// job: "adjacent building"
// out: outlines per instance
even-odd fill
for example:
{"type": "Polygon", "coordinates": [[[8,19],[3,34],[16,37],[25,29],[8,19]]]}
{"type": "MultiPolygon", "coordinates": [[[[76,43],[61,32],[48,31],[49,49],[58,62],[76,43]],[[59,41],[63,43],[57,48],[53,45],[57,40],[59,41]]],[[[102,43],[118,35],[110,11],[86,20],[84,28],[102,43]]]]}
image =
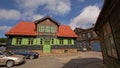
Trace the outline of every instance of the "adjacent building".
{"type": "Polygon", "coordinates": [[[87,50],[101,51],[99,39],[97,35],[94,30],[94,27],[90,27],[92,28],[85,29],[79,28],[75,28],[74,32],[78,35],[78,36],[76,40],[76,44],[78,48],[78,50],[81,49],[82,51],[82,48],[87,48],[87,50]]]}
{"type": "Polygon", "coordinates": [[[120,0],[105,0],[104,3],[103,7],[98,18],[95,26],[95,30],[98,35],[99,35],[101,44],[102,51],[104,64],[109,68],[120,68],[120,0]]]}
{"type": "Polygon", "coordinates": [[[8,41],[7,43],[8,47],[17,47],[14,49],[19,48],[17,49],[21,48],[21,47],[30,49],[35,50],[36,48],[38,51],[40,46],[41,51],[45,53],[48,52],[46,53],[55,52],[53,53],[58,52],[62,53],[65,52],[70,52],[74,51],[75,53],[76,49],[74,45],[75,39],[76,41],[77,36],[71,28],[67,25],[62,25],[51,18],[52,17],[47,16],[43,18],[35,21],[33,22],[28,22],[22,21],[17,24],[7,32],[6,33],[5,35],[8,37],[8,41]],[[32,46],[34,47],[29,47],[32,46]]]}

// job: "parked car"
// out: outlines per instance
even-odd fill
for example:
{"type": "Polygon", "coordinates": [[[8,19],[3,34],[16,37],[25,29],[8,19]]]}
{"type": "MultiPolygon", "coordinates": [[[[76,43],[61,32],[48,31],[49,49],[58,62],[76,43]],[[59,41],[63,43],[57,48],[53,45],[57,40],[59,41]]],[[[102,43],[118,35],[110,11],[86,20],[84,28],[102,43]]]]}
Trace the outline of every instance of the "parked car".
{"type": "Polygon", "coordinates": [[[77,50],[79,51],[83,51],[86,52],[87,51],[87,47],[83,46],[77,46],[77,50]]]}
{"type": "Polygon", "coordinates": [[[39,57],[39,54],[37,52],[33,52],[29,50],[19,49],[21,50],[15,50],[11,52],[14,54],[24,55],[27,59],[34,59],[39,57]]]}
{"type": "Polygon", "coordinates": [[[83,51],[85,51],[86,53],[87,49],[86,47],[85,47],[83,47],[83,51]]]}
{"type": "Polygon", "coordinates": [[[20,64],[25,62],[26,60],[25,56],[19,55],[15,55],[10,52],[6,51],[0,51],[0,65],[6,65],[7,67],[11,67],[17,64],[20,64]]]}

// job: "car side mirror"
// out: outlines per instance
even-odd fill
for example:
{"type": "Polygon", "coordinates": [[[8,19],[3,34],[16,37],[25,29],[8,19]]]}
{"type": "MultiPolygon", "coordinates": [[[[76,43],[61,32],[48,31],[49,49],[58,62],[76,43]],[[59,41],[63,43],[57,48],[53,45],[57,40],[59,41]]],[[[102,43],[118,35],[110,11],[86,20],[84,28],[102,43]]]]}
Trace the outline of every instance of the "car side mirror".
{"type": "Polygon", "coordinates": [[[4,56],[5,55],[0,55],[0,58],[3,58],[4,56]]]}

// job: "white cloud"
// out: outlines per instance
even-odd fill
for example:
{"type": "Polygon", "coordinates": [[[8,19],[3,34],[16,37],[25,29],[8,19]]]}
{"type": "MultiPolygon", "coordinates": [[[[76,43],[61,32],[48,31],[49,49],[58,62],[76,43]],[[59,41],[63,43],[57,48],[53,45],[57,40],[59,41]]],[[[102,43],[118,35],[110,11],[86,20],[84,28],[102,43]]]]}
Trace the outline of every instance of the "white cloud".
{"type": "Polygon", "coordinates": [[[25,12],[22,14],[22,18],[20,19],[25,20],[34,21],[39,19],[43,17],[44,17],[44,15],[38,14],[31,12],[25,12]]]}
{"type": "Polygon", "coordinates": [[[37,14],[38,15],[33,15],[32,17],[33,21],[40,19],[44,17],[43,15],[37,14]]]}
{"type": "Polygon", "coordinates": [[[16,4],[19,5],[20,9],[24,9],[25,11],[28,10],[32,12],[35,11],[37,11],[37,7],[38,8],[42,6],[44,8],[46,9],[44,10],[47,10],[51,12],[51,13],[60,14],[62,15],[68,13],[71,9],[71,5],[70,0],[14,0],[18,3],[16,4]]]}
{"type": "Polygon", "coordinates": [[[9,26],[0,26],[0,31],[7,31],[12,27],[9,26]]]}
{"type": "Polygon", "coordinates": [[[83,28],[87,28],[91,26],[87,24],[91,23],[95,23],[100,11],[101,10],[97,7],[99,6],[94,6],[96,5],[92,6],[88,6],[84,8],[80,14],[71,20],[70,24],[69,24],[72,28],[73,29],[77,27],[83,28]]]}
{"type": "Polygon", "coordinates": [[[13,9],[9,10],[4,9],[0,9],[0,19],[5,20],[17,20],[21,17],[21,13],[18,11],[13,9]]]}
{"type": "Polygon", "coordinates": [[[55,13],[63,15],[67,13],[71,10],[71,5],[69,0],[50,0],[53,2],[48,2],[48,3],[45,8],[53,13],[55,13]]]}

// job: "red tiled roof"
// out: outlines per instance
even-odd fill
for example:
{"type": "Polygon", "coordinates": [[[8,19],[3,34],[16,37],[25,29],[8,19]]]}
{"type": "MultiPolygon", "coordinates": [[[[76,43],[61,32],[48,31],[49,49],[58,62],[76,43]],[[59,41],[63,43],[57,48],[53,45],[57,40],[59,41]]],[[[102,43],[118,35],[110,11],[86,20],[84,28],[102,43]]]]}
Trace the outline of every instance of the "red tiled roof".
{"type": "Polygon", "coordinates": [[[35,29],[36,26],[35,25],[33,22],[21,22],[17,24],[17,25],[7,32],[6,31],[6,35],[27,35],[30,36],[28,35],[32,36],[36,36],[37,35],[35,29]]]}
{"type": "Polygon", "coordinates": [[[59,27],[58,34],[56,34],[60,37],[72,37],[76,38],[77,36],[75,33],[69,26],[65,25],[60,25],[59,27]]]}
{"type": "MultiPolygon", "coordinates": [[[[6,35],[9,35],[7,36],[12,35],[18,35],[21,36],[19,35],[24,36],[36,36],[37,34],[36,30],[34,29],[36,28],[35,23],[31,22],[21,22],[17,24],[17,25],[7,32],[6,31],[6,35]]],[[[77,36],[74,32],[69,26],[65,25],[60,25],[58,31],[57,36],[60,37],[71,37],[76,38],[77,36]]]]}

